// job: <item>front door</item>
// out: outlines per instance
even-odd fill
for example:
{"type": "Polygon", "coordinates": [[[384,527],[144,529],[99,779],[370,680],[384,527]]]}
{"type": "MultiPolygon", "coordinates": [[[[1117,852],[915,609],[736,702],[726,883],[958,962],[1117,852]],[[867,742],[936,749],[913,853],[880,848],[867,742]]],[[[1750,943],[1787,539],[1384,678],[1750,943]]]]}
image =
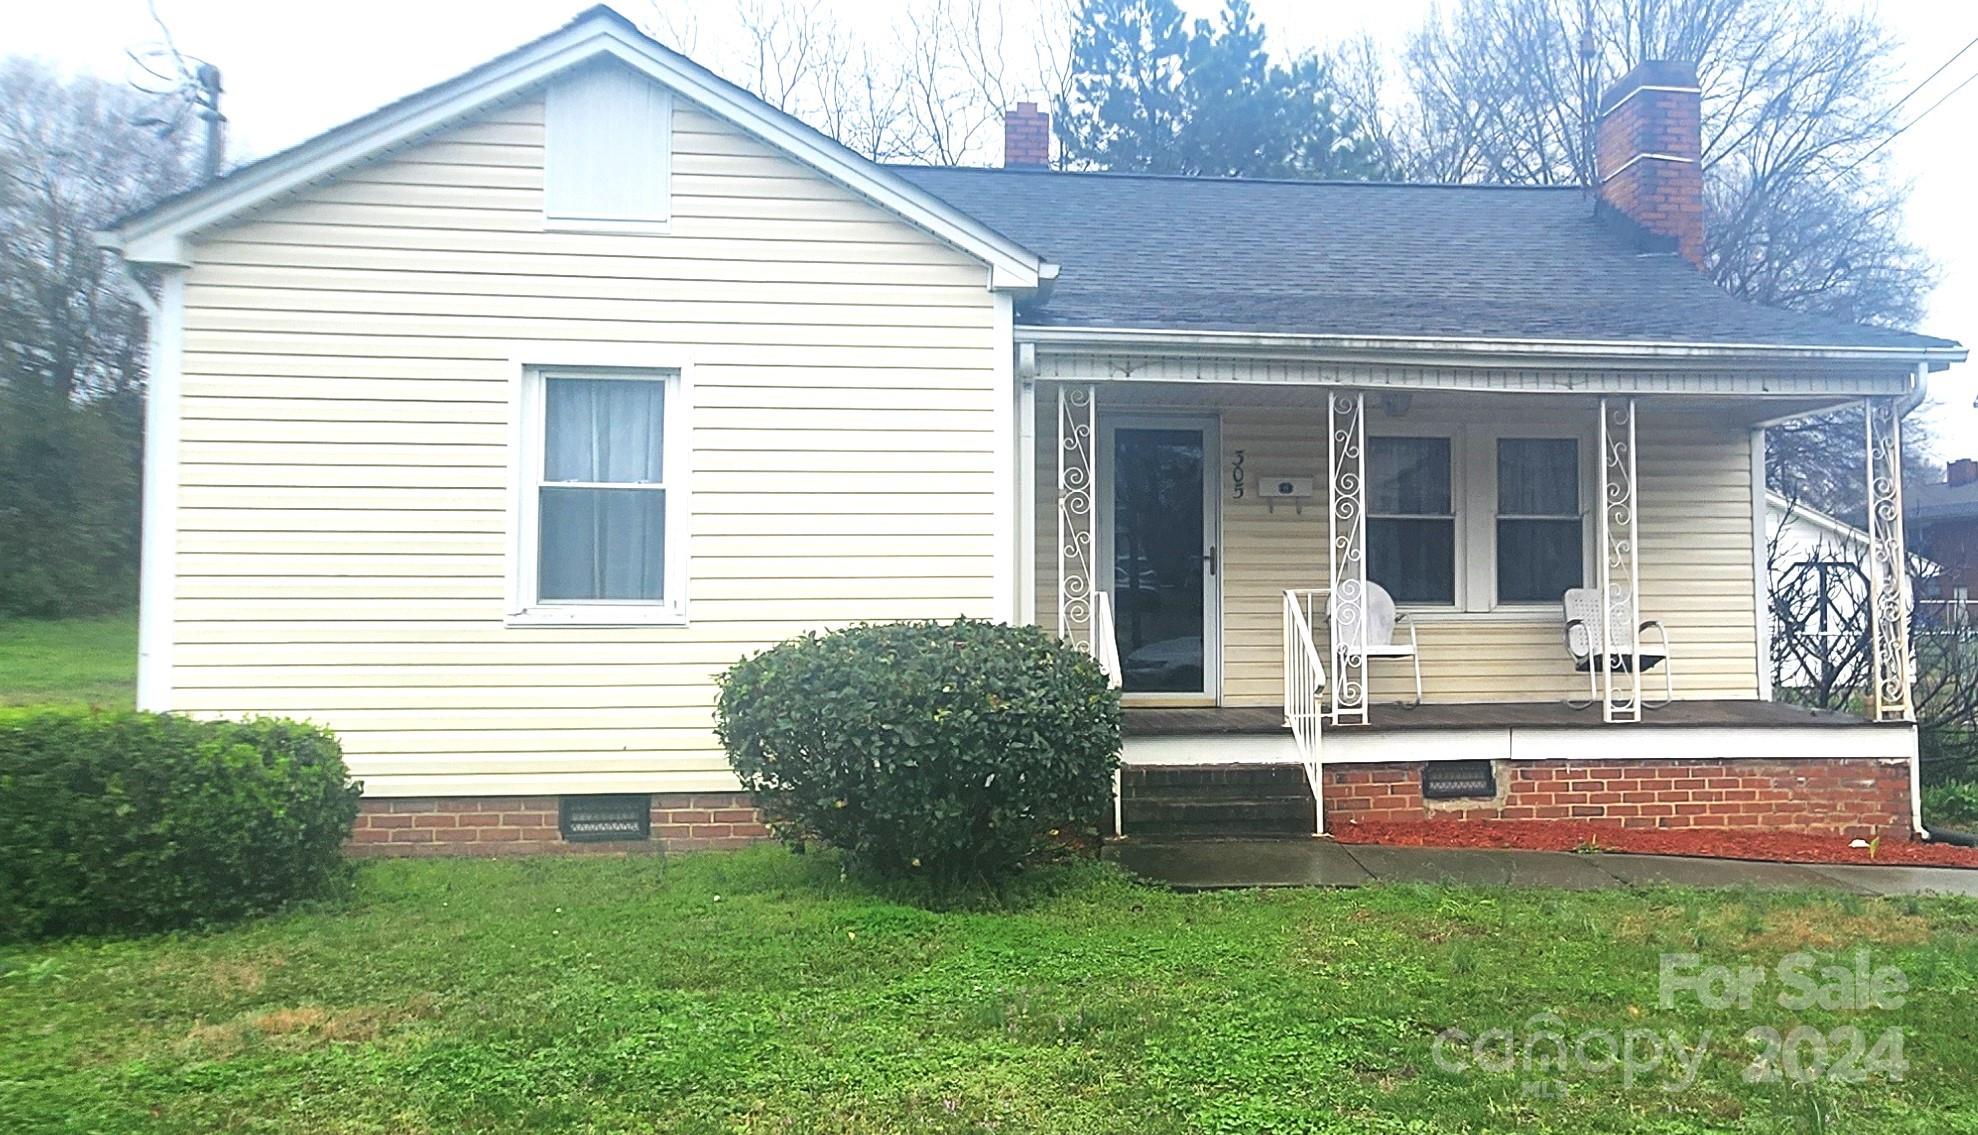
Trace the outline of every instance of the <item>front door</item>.
{"type": "Polygon", "coordinates": [[[1102,421],[1102,503],[1108,514],[1102,518],[1102,564],[1109,559],[1118,651],[1124,674],[1124,692],[1135,701],[1213,704],[1219,687],[1217,523],[1213,471],[1216,466],[1217,427],[1214,419],[1135,417],[1102,421]]]}

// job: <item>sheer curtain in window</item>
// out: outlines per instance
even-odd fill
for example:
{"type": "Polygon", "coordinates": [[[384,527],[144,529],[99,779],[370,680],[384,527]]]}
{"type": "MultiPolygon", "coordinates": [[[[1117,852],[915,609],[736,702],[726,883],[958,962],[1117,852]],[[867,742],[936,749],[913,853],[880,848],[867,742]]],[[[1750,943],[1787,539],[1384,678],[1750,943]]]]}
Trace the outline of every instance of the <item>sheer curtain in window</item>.
{"type": "Polygon", "coordinates": [[[1583,586],[1584,554],[1579,485],[1578,442],[1569,438],[1503,438],[1498,447],[1497,589],[1499,602],[1557,602],[1568,589],[1583,586]]]}
{"type": "Polygon", "coordinates": [[[663,461],[664,381],[649,380],[551,378],[546,381],[545,456],[539,506],[539,598],[545,601],[657,601],[664,598],[665,508],[663,461]]]}

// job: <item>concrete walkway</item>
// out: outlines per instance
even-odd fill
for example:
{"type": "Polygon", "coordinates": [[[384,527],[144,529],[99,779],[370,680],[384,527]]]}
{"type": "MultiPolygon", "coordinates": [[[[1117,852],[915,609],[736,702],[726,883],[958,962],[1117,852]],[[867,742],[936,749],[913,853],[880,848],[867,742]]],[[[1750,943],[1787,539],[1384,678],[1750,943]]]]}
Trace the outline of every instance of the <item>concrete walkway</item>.
{"type": "Polygon", "coordinates": [[[1810,865],[1611,853],[1586,854],[1512,850],[1447,849],[1338,844],[1329,839],[1137,840],[1131,838],[1108,845],[1104,854],[1133,873],[1180,890],[1294,886],[1356,886],[1381,882],[1412,882],[1483,886],[1544,887],[1581,890],[1637,886],[1746,887],[1768,890],[1819,889],[1866,895],[1937,894],[1978,897],[1978,871],[1941,867],[1810,865]]]}

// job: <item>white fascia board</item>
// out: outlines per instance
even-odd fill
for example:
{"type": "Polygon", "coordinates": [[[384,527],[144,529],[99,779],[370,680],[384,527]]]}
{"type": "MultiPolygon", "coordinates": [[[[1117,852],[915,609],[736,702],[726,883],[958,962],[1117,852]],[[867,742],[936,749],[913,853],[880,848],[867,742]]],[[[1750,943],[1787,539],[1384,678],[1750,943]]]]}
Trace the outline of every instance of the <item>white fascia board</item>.
{"type": "Polygon", "coordinates": [[[134,263],[185,264],[186,240],[270,201],[321,181],[354,164],[437,131],[490,104],[596,57],[611,56],[949,245],[984,261],[990,268],[991,289],[1029,289],[1056,272],[1054,265],[963,213],[686,60],[610,16],[600,15],[579,21],[521,51],[378,114],[329,131],[287,153],[241,171],[98,239],[134,263]]]}
{"type": "Polygon", "coordinates": [[[1522,340],[1469,337],[1359,336],[1127,328],[1018,326],[1016,339],[1062,350],[1117,350],[1121,348],[1255,353],[1306,358],[1355,358],[1374,355],[1393,362],[1399,353],[1496,361],[1514,360],[1572,365],[1595,361],[1614,364],[1665,365],[1671,362],[1736,364],[1794,361],[1926,363],[1937,369],[1967,359],[1966,347],[1886,347],[1687,342],[1647,342],[1592,340],[1522,340]]]}

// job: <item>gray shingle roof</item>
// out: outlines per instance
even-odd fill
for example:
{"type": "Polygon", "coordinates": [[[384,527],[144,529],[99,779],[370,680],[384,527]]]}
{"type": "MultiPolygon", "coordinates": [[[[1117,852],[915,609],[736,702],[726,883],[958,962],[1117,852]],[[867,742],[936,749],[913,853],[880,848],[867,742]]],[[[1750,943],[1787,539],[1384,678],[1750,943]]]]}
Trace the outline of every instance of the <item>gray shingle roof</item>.
{"type": "Polygon", "coordinates": [[[1936,482],[1906,489],[1907,497],[1905,502],[1910,518],[1916,521],[1978,519],[1978,482],[1968,482],[1958,485],[1936,482]]]}
{"type": "Polygon", "coordinates": [[[1750,304],[1724,292],[1671,253],[1644,254],[1618,225],[1597,219],[1584,189],[1265,181],[986,169],[893,166],[899,174],[1062,266],[1049,298],[1018,316],[1027,325],[1370,336],[1906,348],[1956,345],[1946,340],[1750,304]]]}

